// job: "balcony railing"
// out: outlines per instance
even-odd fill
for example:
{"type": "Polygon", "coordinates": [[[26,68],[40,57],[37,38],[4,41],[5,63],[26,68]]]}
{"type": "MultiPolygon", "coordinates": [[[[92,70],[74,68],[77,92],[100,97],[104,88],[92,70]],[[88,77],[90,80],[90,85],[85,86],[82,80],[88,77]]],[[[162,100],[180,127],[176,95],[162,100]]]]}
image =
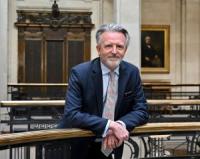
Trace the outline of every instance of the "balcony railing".
{"type": "MultiPolygon", "coordinates": [[[[61,83],[9,83],[8,86],[8,93],[10,97],[10,99],[15,100],[30,100],[37,99],[35,100],[42,99],[48,99],[46,100],[54,99],[56,100],[65,98],[67,84],[61,83]]],[[[149,99],[196,99],[200,98],[200,84],[173,84],[160,82],[154,83],[146,82],[142,84],[144,85],[143,86],[146,98],[149,99]]]]}
{"type": "MultiPolygon", "coordinates": [[[[64,100],[50,100],[30,101],[26,100],[24,101],[0,101],[1,113],[1,128],[0,145],[1,149],[9,149],[10,153],[10,159],[21,159],[20,156],[29,159],[39,159],[43,157],[50,159],[56,154],[60,154],[60,158],[56,155],[56,159],[70,158],[70,147],[68,140],[72,138],[83,137],[95,137],[90,131],[84,131],[79,129],[61,130],[54,129],[63,112],[64,100]],[[49,129],[47,130],[40,130],[42,129],[49,129]],[[15,133],[9,133],[14,131],[15,133]],[[8,133],[10,134],[2,134],[4,133],[8,133]],[[34,158],[30,156],[36,156],[34,158]]],[[[200,121],[198,117],[193,117],[195,115],[191,113],[190,109],[194,107],[199,107],[200,103],[199,99],[191,100],[148,100],[150,115],[150,121],[151,123],[135,128],[131,134],[131,138],[125,144],[125,146],[129,151],[125,153],[126,159],[130,158],[151,158],[156,157],[160,158],[186,157],[200,157],[199,152],[200,140],[199,136],[200,132],[200,121]],[[179,107],[189,113],[181,118],[178,110],[171,114],[163,113],[163,108],[172,108],[172,112],[179,107]],[[191,115],[195,122],[186,122],[188,119],[188,114],[191,115]],[[180,120],[178,122],[168,122],[172,115],[175,121],[180,120]]]]}
{"type": "MultiPolygon", "coordinates": [[[[200,158],[199,143],[200,122],[186,122],[184,123],[149,123],[145,125],[137,127],[129,134],[133,137],[125,143],[125,147],[130,148],[130,152],[123,155],[126,159],[139,158],[200,158]],[[173,143],[173,146],[179,142],[182,147],[182,154],[177,155],[172,151],[172,147],[168,146],[170,139],[173,143]],[[181,144],[179,139],[172,139],[175,137],[181,137],[183,134],[186,135],[185,142],[182,138],[181,144]],[[141,153],[137,152],[142,146],[144,147],[144,155],[141,155],[141,153]],[[140,144],[139,145],[137,144],[143,142],[143,145],[140,144]],[[142,142],[137,142],[138,139],[142,142]],[[137,139],[136,136],[140,136],[137,139]]],[[[14,155],[14,151],[21,150],[16,153],[19,157],[25,155],[24,150],[30,149],[34,149],[36,151],[32,152],[32,156],[35,152],[35,159],[45,158],[52,159],[56,156],[56,159],[70,159],[70,146],[68,142],[71,139],[83,137],[94,137],[94,134],[90,131],[83,130],[79,129],[54,129],[50,130],[45,130],[26,132],[8,134],[4,134],[0,135],[0,149],[3,150],[8,149],[12,150],[12,158],[18,158],[14,155]]],[[[30,158],[30,153],[28,156],[27,158],[30,158]]],[[[174,151],[177,149],[173,149],[174,151]]]]}
{"type": "MultiPolygon", "coordinates": [[[[9,130],[1,127],[3,132],[5,130],[11,132],[28,131],[41,129],[54,128],[56,127],[56,123],[62,118],[64,107],[65,100],[30,100],[32,101],[26,100],[20,100],[18,101],[0,101],[1,112],[1,123],[9,126],[9,130]],[[17,125],[25,125],[20,127],[17,125]]],[[[148,100],[150,118],[149,122],[171,122],[175,121],[178,122],[191,121],[197,122],[195,121],[200,121],[200,99],[188,100],[148,100]]]]}

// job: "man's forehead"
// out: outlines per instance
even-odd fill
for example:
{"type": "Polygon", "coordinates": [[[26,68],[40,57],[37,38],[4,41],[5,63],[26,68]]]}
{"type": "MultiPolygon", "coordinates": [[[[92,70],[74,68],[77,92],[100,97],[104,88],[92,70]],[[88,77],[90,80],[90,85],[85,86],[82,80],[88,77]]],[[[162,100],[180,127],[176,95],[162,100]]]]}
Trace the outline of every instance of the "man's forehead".
{"type": "Polygon", "coordinates": [[[104,41],[114,41],[125,42],[126,40],[125,35],[124,37],[123,33],[117,32],[105,32],[101,35],[100,39],[104,41]]]}
{"type": "Polygon", "coordinates": [[[125,41],[117,40],[106,40],[101,42],[104,42],[102,43],[106,45],[111,44],[116,44],[125,45],[125,41]]]}

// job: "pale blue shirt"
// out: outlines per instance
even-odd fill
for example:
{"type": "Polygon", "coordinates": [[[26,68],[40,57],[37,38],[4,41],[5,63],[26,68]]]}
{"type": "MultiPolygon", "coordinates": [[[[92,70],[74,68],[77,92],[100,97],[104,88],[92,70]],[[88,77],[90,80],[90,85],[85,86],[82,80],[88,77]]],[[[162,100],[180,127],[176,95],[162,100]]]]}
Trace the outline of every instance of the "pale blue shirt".
{"type": "MultiPolygon", "coordinates": [[[[102,76],[103,82],[103,104],[105,102],[105,98],[107,93],[107,91],[109,80],[109,72],[110,72],[112,71],[108,69],[105,65],[101,63],[102,76]]],[[[117,80],[118,82],[119,74],[119,66],[114,70],[115,74],[115,80],[117,80]]]]}
{"type": "MultiPolygon", "coordinates": [[[[106,67],[102,62],[101,64],[102,75],[103,85],[103,104],[105,104],[105,99],[106,101],[105,97],[106,99],[107,90],[109,82],[109,76],[110,78],[109,73],[110,72],[112,71],[106,67]]],[[[102,136],[103,137],[107,136],[106,135],[110,124],[110,120],[108,120],[108,121],[105,128],[103,133],[102,136]]],[[[115,80],[119,81],[118,80],[119,78],[119,66],[114,70],[115,74],[115,80]]],[[[121,121],[116,121],[118,122],[124,126],[126,129],[126,127],[125,123],[121,121]]],[[[117,81],[117,84],[119,83],[117,81]]]]}

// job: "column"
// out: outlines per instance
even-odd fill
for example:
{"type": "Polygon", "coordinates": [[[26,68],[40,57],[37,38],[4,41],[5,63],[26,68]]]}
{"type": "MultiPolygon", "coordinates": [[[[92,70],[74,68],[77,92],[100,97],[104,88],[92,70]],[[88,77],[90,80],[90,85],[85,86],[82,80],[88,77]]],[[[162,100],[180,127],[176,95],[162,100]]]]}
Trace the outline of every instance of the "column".
{"type": "MultiPolygon", "coordinates": [[[[114,22],[121,24],[127,29],[130,35],[131,40],[130,41],[129,47],[125,56],[124,59],[125,60],[139,67],[140,68],[141,55],[140,50],[141,50],[140,41],[140,0],[115,0],[114,3],[114,12],[113,10],[114,16],[114,22]]],[[[130,149],[127,149],[125,146],[123,156],[122,158],[125,159],[129,157],[129,155],[130,149]]],[[[139,143],[139,139],[137,138],[133,138],[135,139],[137,143],[139,143]]]]}
{"type": "MultiPolygon", "coordinates": [[[[186,22],[185,25],[185,33],[183,31],[183,34],[185,34],[185,38],[186,45],[184,48],[185,53],[183,58],[185,58],[182,62],[182,67],[184,72],[183,81],[185,83],[199,83],[200,79],[200,45],[199,47],[200,39],[200,33],[199,35],[200,29],[200,21],[199,17],[200,13],[200,1],[196,0],[186,0],[185,3],[185,13],[185,19],[182,19],[186,22]]],[[[184,18],[184,14],[183,17],[181,18],[184,18]]],[[[184,21],[183,22],[184,25],[184,21]]]]}
{"type": "Polygon", "coordinates": [[[130,63],[134,64],[140,68],[141,58],[140,47],[140,24],[140,0],[118,0],[114,1],[114,21],[117,23],[119,23],[126,27],[129,32],[131,39],[129,47],[126,55],[125,56],[125,60],[130,62],[130,63]]]}
{"type": "Polygon", "coordinates": [[[0,100],[6,100],[7,98],[7,65],[8,67],[7,59],[8,49],[7,51],[8,41],[8,0],[0,0],[0,40],[1,38],[0,47],[0,57],[1,55],[0,62],[0,96],[0,100]]]}
{"type": "Polygon", "coordinates": [[[7,78],[8,83],[17,83],[18,79],[17,80],[18,74],[18,39],[18,28],[14,25],[17,21],[17,4],[16,0],[12,1],[9,0],[8,9],[9,10],[8,19],[8,53],[7,57],[9,65],[7,66],[8,72],[8,80],[7,78]]]}

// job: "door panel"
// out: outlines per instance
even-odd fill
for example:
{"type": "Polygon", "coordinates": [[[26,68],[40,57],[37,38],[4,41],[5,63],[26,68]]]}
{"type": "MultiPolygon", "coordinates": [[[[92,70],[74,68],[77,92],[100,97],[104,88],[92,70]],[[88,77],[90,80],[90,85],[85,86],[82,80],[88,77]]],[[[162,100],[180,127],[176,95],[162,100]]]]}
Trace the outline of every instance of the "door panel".
{"type": "Polygon", "coordinates": [[[42,58],[41,53],[41,40],[26,40],[25,43],[25,82],[30,83],[40,83],[41,81],[41,62],[42,58]]]}
{"type": "Polygon", "coordinates": [[[67,43],[68,47],[68,72],[70,72],[70,69],[74,66],[82,62],[83,62],[84,58],[84,41],[82,40],[68,40],[68,45],[67,43]]]}
{"type": "MultiPolygon", "coordinates": [[[[46,18],[51,16],[49,12],[45,13],[44,11],[40,13],[39,11],[32,12],[26,11],[20,11],[18,14],[19,17],[16,25],[18,28],[18,55],[19,59],[18,64],[18,82],[30,84],[31,83],[49,83],[53,84],[62,83],[68,83],[69,73],[72,67],[80,63],[85,61],[90,60],[90,37],[92,25],[90,19],[90,13],[76,13],[62,12],[62,19],[54,19],[53,23],[49,22],[52,18],[46,18]],[[69,16],[70,17],[75,20],[72,21],[68,21],[69,16]],[[50,24],[54,24],[53,26],[50,24]]],[[[26,90],[27,96],[34,96],[38,97],[45,96],[49,96],[51,97],[56,96],[66,91],[66,87],[65,89],[52,86],[50,87],[24,88],[20,90],[26,90]]]]}
{"type": "MultiPolygon", "coordinates": [[[[63,41],[47,41],[47,45],[46,60],[46,82],[49,83],[61,83],[66,82],[63,79],[64,74],[63,73],[63,58],[67,57],[63,51],[63,41]]],[[[65,64],[64,64],[65,66],[67,65],[65,64]]]]}

